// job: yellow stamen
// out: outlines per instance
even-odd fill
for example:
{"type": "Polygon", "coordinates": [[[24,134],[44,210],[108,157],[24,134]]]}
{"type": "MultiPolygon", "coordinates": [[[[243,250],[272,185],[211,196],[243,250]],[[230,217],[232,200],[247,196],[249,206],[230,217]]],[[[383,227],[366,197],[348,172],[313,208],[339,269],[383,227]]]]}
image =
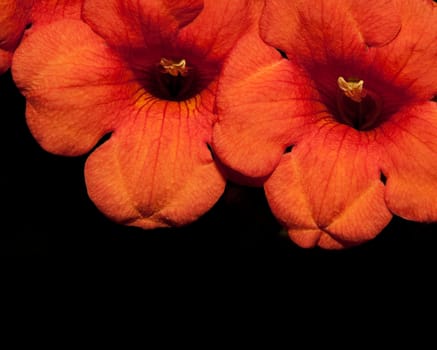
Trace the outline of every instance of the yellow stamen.
{"type": "Polygon", "coordinates": [[[339,88],[344,92],[345,96],[346,96],[356,102],[360,103],[365,96],[366,96],[366,92],[363,88],[364,81],[363,80],[355,81],[346,81],[343,77],[339,76],[337,81],[338,85],[339,88]]]}
{"type": "Polygon", "coordinates": [[[185,59],[181,59],[179,62],[171,60],[172,59],[161,58],[160,63],[162,70],[163,73],[167,73],[175,77],[176,77],[180,74],[182,76],[186,76],[188,73],[189,68],[187,67],[185,59]]]}

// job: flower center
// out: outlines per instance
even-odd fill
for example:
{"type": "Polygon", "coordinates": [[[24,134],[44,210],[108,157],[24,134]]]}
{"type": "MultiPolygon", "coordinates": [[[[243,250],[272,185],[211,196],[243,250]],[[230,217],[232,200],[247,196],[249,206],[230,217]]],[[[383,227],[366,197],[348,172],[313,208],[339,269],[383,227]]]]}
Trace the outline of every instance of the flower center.
{"type": "Polygon", "coordinates": [[[186,100],[196,95],[202,91],[210,81],[204,77],[205,72],[199,70],[189,64],[186,59],[170,59],[163,57],[158,63],[149,67],[141,79],[147,91],[152,95],[160,99],[174,101],[181,101],[186,100]]]}
{"type": "Polygon", "coordinates": [[[337,81],[339,89],[343,91],[344,95],[348,97],[352,100],[358,103],[360,103],[365,96],[366,96],[366,92],[363,89],[364,82],[363,80],[355,81],[347,81],[342,77],[340,76],[337,81]]]}
{"type": "Polygon", "coordinates": [[[161,72],[170,74],[172,76],[177,77],[179,74],[184,77],[188,74],[188,68],[186,64],[186,60],[182,59],[178,62],[176,62],[172,60],[164,58],[161,58],[160,63],[160,64],[162,68],[161,72]]]}
{"type": "Polygon", "coordinates": [[[209,87],[219,74],[221,66],[221,61],[206,60],[204,56],[199,54],[193,49],[182,48],[179,55],[170,54],[155,56],[153,60],[149,60],[143,66],[143,62],[132,62],[132,67],[138,81],[142,86],[143,90],[153,97],[162,100],[182,102],[188,100],[196,96],[209,87]]]}
{"type": "Polygon", "coordinates": [[[381,102],[379,97],[371,91],[364,88],[364,80],[352,79],[346,80],[341,76],[336,80],[340,91],[337,96],[337,115],[340,122],[348,125],[358,130],[364,131],[376,127],[380,121],[381,109],[381,102]]]}

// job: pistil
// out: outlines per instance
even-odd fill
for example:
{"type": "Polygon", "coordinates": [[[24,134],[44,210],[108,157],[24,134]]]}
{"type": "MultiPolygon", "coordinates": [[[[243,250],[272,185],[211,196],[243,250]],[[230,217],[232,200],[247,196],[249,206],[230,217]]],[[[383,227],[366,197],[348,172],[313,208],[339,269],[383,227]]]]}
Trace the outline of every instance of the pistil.
{"type": "Polygon", "coordinates": [[[174,61],[170,59],[162,58],[161,57],[160,63],[159,63],[162,69],[161,70],[162,73],[166,73],[171,75],[172,76],[176,77],[180,75],[184,77],[188,74],[189,68],[187,67],[186,60],[184,59],[179,60],[181,61],[174,61]]]}
{"type": "Polygon", "coordinates": [[[364,82],[363,80],[353,81],[346,81],[343,77],[339,76],[337,80],[338,87],[343,91],[344,95],[356,102],[360,103],[365,96],[366,96],[366,92],[363,88],[364,82]]]}
{"type": "Polygon", "coordinates": [[[355,129],[363,131],[371,129],[378,124],[381,113],[381,102],[379,97],[370,90],[364,88],[364,80],[352,79],[346,80],[340,76],[337,80],[337,85],[341,91],[337,96],[337,112],[336,114],[340,122],[349,125],[355,129]]]}

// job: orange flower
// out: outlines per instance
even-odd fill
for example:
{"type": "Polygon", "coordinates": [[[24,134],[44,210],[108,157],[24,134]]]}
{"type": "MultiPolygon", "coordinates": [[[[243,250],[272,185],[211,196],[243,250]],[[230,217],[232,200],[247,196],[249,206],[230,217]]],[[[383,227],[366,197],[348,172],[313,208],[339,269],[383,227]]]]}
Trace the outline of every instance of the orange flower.
{"type": "Polygon", "coordinates": [[[373,238],[388,224],[394,214],[410,220],[428,222],[437,220],[437,104],[431,100],[437,93],[437,8],[431,0],[404,0],[340,1],[332,0],[298,1],[277,0],[267,1],[261,21],[261,33],[266,42],[286,53],[288,60],[282,59],[273,48],[267,49],[247,38],[233,53],[224,71],[218,93],[217,108],[220,117],[213,132],[213,146],[220,160],[241,176],[246,176],[250,181],[265,180],[265,192],[273,213],[286,228],[292,240],[302,247],[340,248],[358,244],[373,238]]]}
{"type": "Polygon", "coordinates": [[[224,190],[225,180],[210,152],[212,125],[216,118],[213,109],[217,80],[224,60],[241,35],[246,32],[253,22],[252,4],[260,2],[240,0],[186,0],[182,1],[164,0],[131,1],[123,0],[85,0],[82,10],[82,17],[85,22],[74,20],[62,20],[54,22],[26,36],[15,55],[12,68],[14,79],[27,100],[26,119],[31,132],[44,149],[59,155],[74,156],[93,151],[86,162],[85,175],[89,195],[99,209],[110,218],[120,223],[146,228],[183,225],[196,219],[212,207],[224,190]],[[111,136],[94,150],[95,145],[106,135],[111,136]]]}

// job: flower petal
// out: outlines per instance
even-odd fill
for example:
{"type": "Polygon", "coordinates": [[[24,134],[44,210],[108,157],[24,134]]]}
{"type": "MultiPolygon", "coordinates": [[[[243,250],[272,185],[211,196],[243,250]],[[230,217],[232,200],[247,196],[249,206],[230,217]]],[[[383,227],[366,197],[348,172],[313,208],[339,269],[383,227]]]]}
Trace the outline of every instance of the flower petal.
{"type": "Polygon", "coordinates": [[[281,49],[292,56],[296,56],[304,60],[304,57],[313,57],[319,61],[325,61],[331,57],[346,58],[353,52],[360,50],[364,54],[369,46],[378,46],[383,45],[392,40],[400,30],[400,19],[397,15],[393,1],[389,0],[373,0],[369,1],[353,0],[338,1],[334,0],[315,0],[311,1],[301,0],[292,1],[282,0],[267,1],[261,21],[261,34],[269,44],[281,49]]]}
{"type": "Polygon", "coordinates": [[[4,73],[10,66],[13,52],[21,39],[23,33],[26,25],[28,24],[32,2],[27,0],[0,0],[0,74],[4,73]]]}
{"type": "Polygon", "coordinates": [[[25,38],[14,56],[12,71],[15,82],[26,98],[26,117],[30,130],[42,147],[51,152],[66,155],[78,155],[89,151],[103,135],[112,130],[117,121],[123,117],[119,111],[125,110],[130,100],[138,89],[138,85],[123,67],[121,62],[113,56],[101,38],[91,31],[89,27],[81,21],[69,20],[61,20],[40,28],[25,38]]]}
{"type": "Polygon", "coordinates": [[[244,175],[254,178],[267,176],[271,173],[279,162],[285,149],[296,141],[297,137],[307,129],[305,125],[322,109],[326,109],[317,101],[318,96],[315,90],[308,86],[308,81],[289,61],[282,59],[276,50],[264,44],[257,36],[248,34],[240,40],[226,61],[220,80],[217,96],[217,104],[218,122],[214,125],[213,138],[213,148],[218,157],[223,164],[244,175]],[[247,55],[252,52],[256,54],[247,55]]]}
{"type": "Polygon", "coordinates": [[[429,102],[424,104],[407,108],[394,116],[386,124],[382,125],[377,139],[384,151],[384,157],[382,169],[387,179],[385,196],[388,207],[394,213],[404,218],[416,221],[437,221],[437,103],[429,102]]]}
{"type": "Polygon", "coordinates": [[[199,0],[185,0],[181,1],[163,0],[142,0],[138,1],[130,0],[84,0],[83,13],[84,20],[101,36],[113,47],[118,49],[119,52],[129,55],[133,51],[142,51],[146,52],[154,47],[159,46],[164,42],[170,43],[181,27],[188,24],[199,14],[203,7],[203,1],[199,0]]]}
{"type": "Polygon", "coordinates": [[[219,60],[223,58],[241,37],[243,33],[256,24],[256,31],[258,34],[258,23],[257,19],[261,12],[263,2],[258,0],[223,0],[219,1],[213,0],[205,0],[203,10],[195,20],[180,31],[177,41],[181,43],[182,46],[196,47],[204,51],[200,55],[212,60],[219,60]]]}
{"type": "Polygon", "coordinates": [[[346,126],[333,123],[320,124],[319,128],[312,136],[308,136],[294,147],[291,153],[284,155],[282,161],[265,184],[266,195],[273,213],[288,229],[290,237],[298,244],[304,247],[320,246],[326,248],[339,248],[358,244],[373,238],[388,224],[392,216],[386,206],[384,199],[384,186],[380,179],[380,173],[377,163],[378,155],[371,145],[372,134],[360,133],[346,126]]]}
{"type": "Polygon", "coordinates": [[[349,0],[348,3],[350,12],[357,23],[360,31],[367,46],[372,47],[385,45],[392,41],[399,33],[401,29],[401,18],[398,12],[395,4],[395,0],[368,0],[364,1],[360,0],[349,0]]]}
{"type": "Polygon", "coordinates": [[[375,51],[375,59],[371,69],[377,74],[383,77],[387,81],[391,81],[398,87],[408,91],[416,98],[420,98],[428,100],[437,94],[437,66],[435,63],[437,60],[437,7],[432,1],[402,0],[398,0],[398,10],[401,16],[402,22],[402,29],[396,39],[388,45],[375,51]]]}
{"type": "Polygon", "coordinates": [[[31,16],[32,22],[32,30],[41,25],[48,24],[54,21],[62,19],[80,19],[83,0],[39,0],[34,3],[31,16]]]}
{"type": "Polygon", "coordinates": [[[178,26],[182,28],[194,20],[199,14],[203,9],[204,5],[204,1],[200,0],[187,0],[183,1],[179,0],[165,0],[164,3],[165,8],[167,8],[169,12],[174,18],[178,22],[178,26]]]}
{"type": "Polygon", "coordinates": [[[352,0],[339,1],[335,0],[294,1],[278,0],[266,1],[265,10],[261,19],[261,36],[270,44],[286,52],[290,59],[296,61],[309,73],[323,95],[332,96],[336,94],[338,89],[335,83],[339,76],[346,77],[359,77],[367,74],[373,59],[369,46],[379,46],[384,45],[393,40],[400,31],[400,20],[393,1],[389,0],[374,0],[370,1],[352,0]]]}
{"type": "MultiPolygon", "coordinates": [[[[324,96],[332,96],[338,92],[336,82],[339,76],[360,76],[371,62],[371,58],[368,54],[368,47],[362,32],[356,20],[353,16],[350,7],[350,1],[322,0],[307,1],[303,0],[292,1],[280,0],[266,1],[265,10],[261,19],[260,29],[261,35],[269,44],[286,52],[289,59],[296,62],[307,71],[324,96]]],[[[362,0],[359,4],[365,4],[362,0]]]]}
{"type": "Polygon", "coordinates": [[[22,34],[29,19],[30,10],[32,5],[32,1],[22,0],[0,0],[0,48],[11,50],[15,48],[22,35],[22,34]]]}
{"type": "Polygon", "coordinates": [[[85,170],[87,187],[89,195],[99,209],[114,221],[147,229],[159,227],[184,225],[195,220],[211,208],[224,191],[225,181],[213,160],[207,146],[210,141],[212,114],[201,110],[201,101],[198,97],[181,103],[164,101],[156,101],[146,105],[114,132],[109,140],[91,154],[87,161],[85,170]]]}
{"type": "Polygon", "coordinates": [[[13,54],[11,52],[3,50],[0,49],[0,75],[7,71],[11,65],[12,59],[13,54]]]}

